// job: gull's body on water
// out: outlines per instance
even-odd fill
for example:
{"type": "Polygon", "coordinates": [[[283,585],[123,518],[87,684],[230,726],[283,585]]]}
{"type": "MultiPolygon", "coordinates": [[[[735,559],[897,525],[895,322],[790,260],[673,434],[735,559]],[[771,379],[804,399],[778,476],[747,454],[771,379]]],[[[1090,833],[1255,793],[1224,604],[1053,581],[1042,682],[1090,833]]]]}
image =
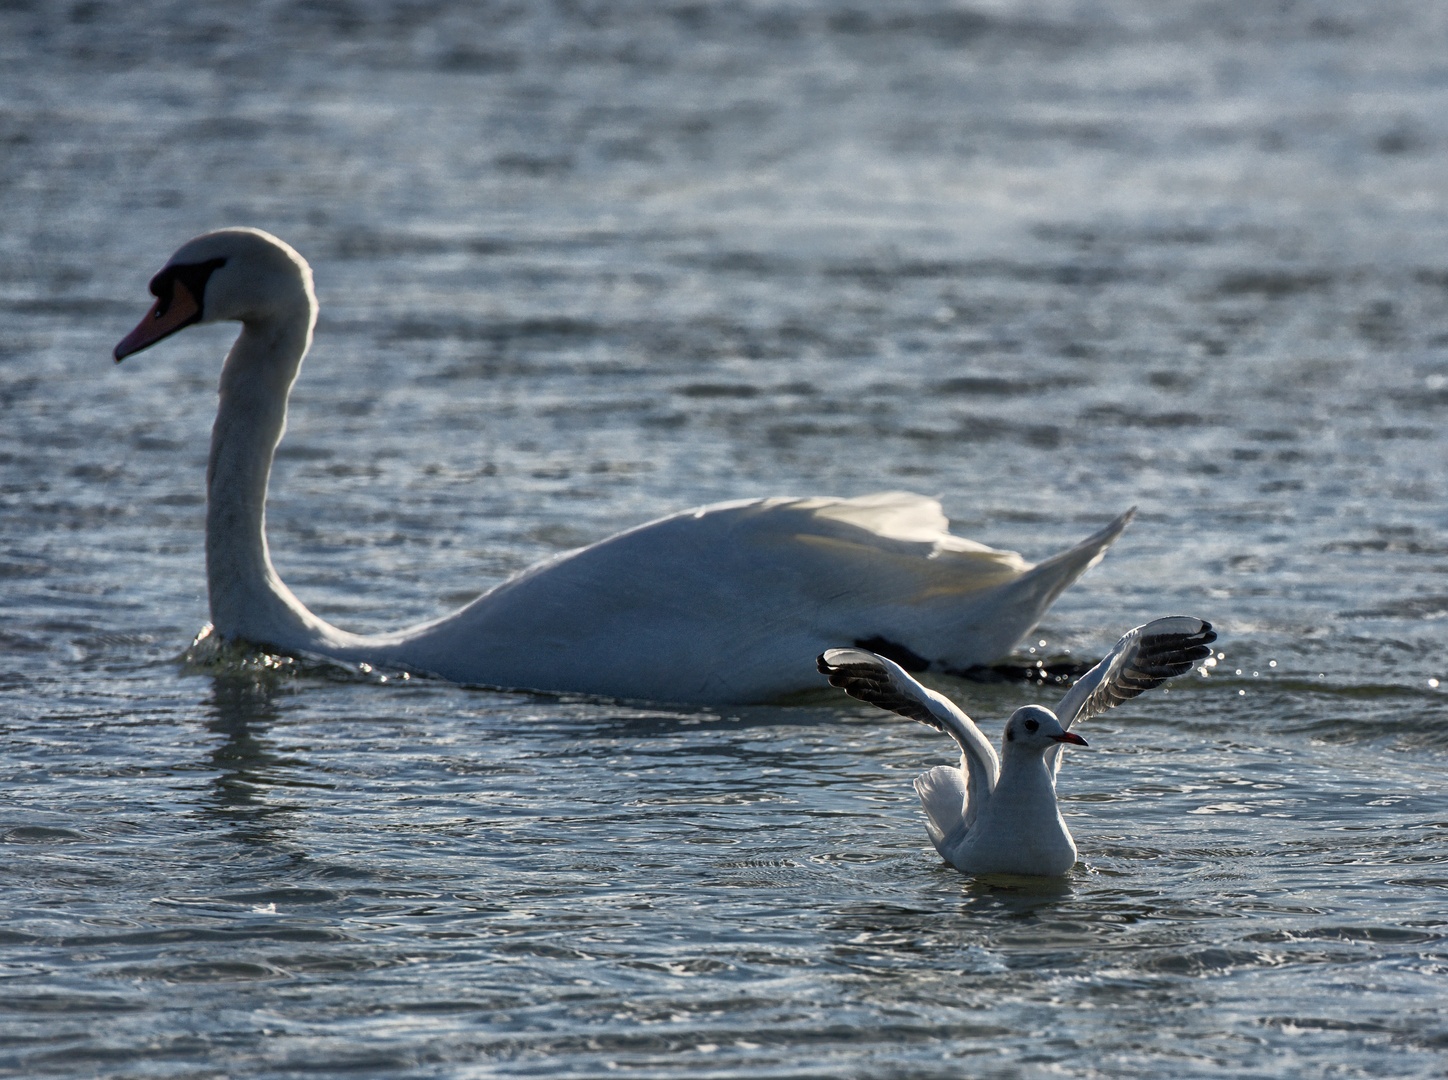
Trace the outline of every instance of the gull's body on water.
{"type": "Polygon", "coordinates": [[[859,642],[938,670],[961,670],[1002,657],[1032,628],[1058,595],[1100,559],[1131,518],[1131,510],[1080,544],[1033,567],[1018,555],[951,535],[938,501],[909,493],[889,492],[857,498],[769,498],[715,504],[660,519],[533,566],[444,618],[395,632],[364,636],[337,629],[309,611],[279,578],[268,555],[264,510],[273,453],[285,430],[288,397],[313,334],[317,310],[310,266],[290,246],[258,229],[228,229],[198,237],[182,247],[150,283],[157,304],[114,351],[118,361],[192,324],[237,320],[243,327],[223,366],[207,475],[207,576],[212,624],[218,636],[283,651],[396,667],[467,683],[695,704],[763,703],[815,685],[798,661],[842,641],[859,642]]]}
{"type": "Polygon", "coordinates": [[[1064,744],[1088,745],[1071,727],[1190,669],[1195,661],[1206,658],[1216,636],[1209,623],[1190,617],[1161,618],[1127,632],[1109,654],[1076,682],[1053,711],[1035,704],[1017,709],[1005,726],[1000,758],[975,723],[947,697],[923,686],[895,662],[859,648],[829,649],[818,658],[817,669],[852,696],[921,722],[951,735],[961,748],[961,767],[937,766],[914,781],[927,817],[927,830],[940,856],[964,873],[1057,876],[1067,873],[1077,861],[1077,848],[1056,803],[1055,781],[1064,744]]]}

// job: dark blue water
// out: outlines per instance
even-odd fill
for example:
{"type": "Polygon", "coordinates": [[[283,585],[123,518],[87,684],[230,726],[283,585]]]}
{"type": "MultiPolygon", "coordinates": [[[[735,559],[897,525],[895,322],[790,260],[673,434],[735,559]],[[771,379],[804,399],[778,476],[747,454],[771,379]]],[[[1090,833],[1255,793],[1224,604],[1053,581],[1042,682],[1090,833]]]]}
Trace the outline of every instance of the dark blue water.
{"type": "MultiPolygon", "coordinates": [[[[0,8],[0,802],[0,1075],[23,1077],[581,1076],[1438,1077],[1448,1051],[1448,760],[1444,413],[1448,406],[1448,11],[1443,4],[783,4],[21,3],[0,8]],[[937,734],[831,696],[793,707],[678,713],[241,659],[201,668],[178,660],[205,619],[201,482],[226,326],[192,331],[116,369],[108,351],[145,311],[147,278],[192,234],[232,223],[273,230],[313,262],[323,311],[274,476],[268,524],[279,572],[315,611],[346,629],[382,630],[444,612],[531,561],[669,511],[727,497],[910,489],[940,496],[960,534],[1041,558],[1137,504],[1137,522],[1038,629],[1037,649],[1099,655],[1129,626],[1174,611],[1208,617],[1222,633],[1218,666],[1092,721],[1059,786],[1083,862],[1059,884],[978,883],[943,867],[930,848],[909,780],[950,755],[937,734]]],[[[1029,687],[941,682],[994,735],[1029,687]]]]}

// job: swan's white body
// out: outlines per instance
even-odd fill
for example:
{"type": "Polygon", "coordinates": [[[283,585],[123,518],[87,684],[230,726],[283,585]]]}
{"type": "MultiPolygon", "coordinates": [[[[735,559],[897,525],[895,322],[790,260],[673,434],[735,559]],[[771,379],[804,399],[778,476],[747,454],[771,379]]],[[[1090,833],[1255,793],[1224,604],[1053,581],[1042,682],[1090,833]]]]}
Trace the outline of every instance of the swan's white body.
{"type": "Polygon", "coordinates": [[[961,766],[937,766],[918,777],[914,782],[927,816],[927,831],[940,856],[964,873],[1057,876],[1067,873],[1077,861],[1077,848],[1057,805],[1055,785],[1063,744],[1087,745],[1070,727],[1189,670],[1195,661],[1206,657],[1216,636],[1209,623],[1193,617],[1160,618],[1126,633],[1110,653],[1072,686],[1054,711],[1035,705],[1018,708],[1005,727],[1000,758],[974,722],[947,697],[923,686],[892,661],[861,649],[830,649],[818,657],[817,668],[850,695],[949,733],[961,748],[961,766]]]}
{"type": "Polygon", "coordinates": [[[317,310],[309,266],[290,246],[258,230],[231,229],[198,237],[180,249],[151,283],[156,307],[116,349],[117,361],[193,323],[238,319],[243,327],[223,366],[208,472],[206,552],[210,607],[215,633],[290,653],[302,652],[437,675],[458,682],[694,704],[762,703],[815,685],[801,659],[842,641],[885,642],[939,669],[963,669],[1002,657],[1033,627],[1057,596],[1100,558],[1126,525],[1130,511],[1076,547],[1033,567],[1017,555],[952,536],[937,501],[902,492],[854,498],[774,498],[718,504],[666,517],[536,565],[443,619],[391,633],[363,636],[340,630],[309,612],[277,576],[266,549],[264,508],[273,453],[284,432],[288,394],[310,343],[317,310]]]}

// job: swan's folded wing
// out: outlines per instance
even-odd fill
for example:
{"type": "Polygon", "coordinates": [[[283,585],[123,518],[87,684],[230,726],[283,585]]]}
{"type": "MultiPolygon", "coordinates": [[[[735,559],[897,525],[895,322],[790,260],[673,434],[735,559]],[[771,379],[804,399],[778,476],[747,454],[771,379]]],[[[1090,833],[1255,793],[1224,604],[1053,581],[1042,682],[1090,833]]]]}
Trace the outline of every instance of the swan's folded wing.
{"type": "Polygon", "coordinates": [[[855,591],[866,590],[916,603],[936,593],[958,593],[994,587],[1014,580],[1033,567],[1017,552],[997,549],[950,533],[948,520],[937,500],[906,492],[883,492],[849,499],[822,497],[762,500],[753,511],[750,522],[751,540],[764,546],[782,542],[808,547],[846,578],[855,591]]]}
{"type": "Polygon", "coordinates": [[[809,514],[818,527],[827,522],[844,522],[885,539],[930,544],[937,550],[967,553],[978,556],[983,565],[991,565],[1015,573],[1025,572],[1031,566],[1016,552],[997,549],[951,534],[949,521],[937,499],[902,491],[888,491],[850,498],[815,497],[793,500],[769,500],[770,504],[809,514]]]}
{"type": "MultiPolygon", "coordinates": [[[[1110,653],[1078,680],[1060,701],[1056,712],[1063,729],[1070,730],[1073,724],[1105,711],[1190,670],[1196,662],[1211,655],[1210,644],[1217,639],[1210,623],[1193,617],[1177,616],[1158,619],[1135,628],[1122,637],[1110,653]]],[[[1047,753],[1047,762],[1055,769],[1059,769],[1060,747],[1052,747],[1047,753]]]]}
{"type": "Polygon", "coordinates": [[[967,786],[964,813],[968,822],[994,789],[999,773],[999,760],[994,749],[971,719],[944,696],[923,686],[895,662],[863,649],[843,648],[828,650],[817,658],[817,666],[830,682],[855,698],[918,721],[952,736],[960,747],[967,786]]]}

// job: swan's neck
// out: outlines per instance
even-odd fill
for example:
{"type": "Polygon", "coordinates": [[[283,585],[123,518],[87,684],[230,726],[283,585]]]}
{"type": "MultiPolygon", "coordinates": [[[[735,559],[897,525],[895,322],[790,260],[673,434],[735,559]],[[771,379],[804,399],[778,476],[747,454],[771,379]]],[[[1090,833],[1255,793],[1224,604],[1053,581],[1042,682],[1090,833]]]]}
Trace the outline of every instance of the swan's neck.
{"type": "Polygon", "coordinates": [[[309,612],[280,580],[270,560],[265,533],[265,504],[274,451],[285,430],[288,395],[311,341],[315,313],[311,303],[300,303],[292,310],[245,323],[228,356],[221,375],[219,408],[213,431],[208,468],[206,546],[210,612],[218,634],[285,649],[313,647],[336,631],[309,612]]]}

